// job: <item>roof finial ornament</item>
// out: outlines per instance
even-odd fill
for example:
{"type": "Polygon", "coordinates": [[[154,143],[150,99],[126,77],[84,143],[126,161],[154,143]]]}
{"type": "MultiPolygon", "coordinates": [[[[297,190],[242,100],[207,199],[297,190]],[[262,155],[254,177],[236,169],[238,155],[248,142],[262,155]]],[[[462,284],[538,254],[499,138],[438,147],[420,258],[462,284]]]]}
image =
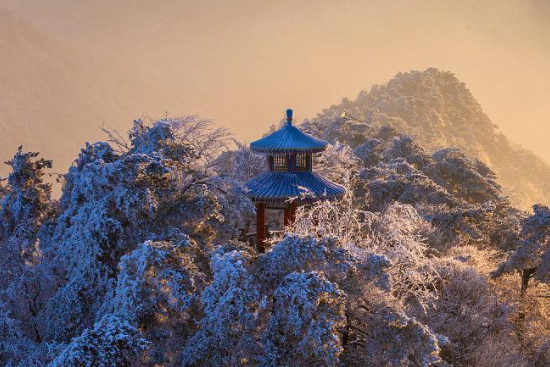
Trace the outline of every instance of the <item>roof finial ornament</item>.
{"type": "Polygon", "coordinates": [[[293,114],[293,110],[291,109],[287,109],[286,112],[286,116],[287,124],[291,125],[292,124],[293,114]]]}

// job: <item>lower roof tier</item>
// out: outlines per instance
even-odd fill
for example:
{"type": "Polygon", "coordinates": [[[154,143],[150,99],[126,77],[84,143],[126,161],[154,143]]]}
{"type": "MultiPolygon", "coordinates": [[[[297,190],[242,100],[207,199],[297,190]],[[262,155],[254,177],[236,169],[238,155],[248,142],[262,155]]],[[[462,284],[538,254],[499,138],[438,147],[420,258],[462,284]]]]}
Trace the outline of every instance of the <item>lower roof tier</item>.
{"type": "Polygon", "coordinates": [[[327,199],[334,199],[342,197],[345,191],[343,187],[333,182],[314,172],[298,172],[294,173],[282,172],[267,172],[258,176],[246,183],[248,190],[247,194],[253,201],[260,202],[284,202],[291,198],[298,197],[300,201],[311,201],[327,199]]]}

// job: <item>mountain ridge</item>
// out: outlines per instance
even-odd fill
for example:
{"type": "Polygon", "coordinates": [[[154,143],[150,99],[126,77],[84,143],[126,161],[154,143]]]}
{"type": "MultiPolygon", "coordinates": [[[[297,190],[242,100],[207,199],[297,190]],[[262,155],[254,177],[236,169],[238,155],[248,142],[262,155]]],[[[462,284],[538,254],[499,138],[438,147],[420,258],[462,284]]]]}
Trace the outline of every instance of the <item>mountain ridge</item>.
{"type": "Polygon", "coordinates": [[[319,113],[314,119],[304,121],[305,126],[314,133],[330,141],[337,140],[348,144],[353,147],[357,146],[381,126],[388,124],[393,126],[401,133],[411,135],[425,149],[431,153],[439,149],[453,147],[458,148],[469,157],[484,162],[496,172],[506,194],[515,206],[526,208],[537,202],[550,203],[550,183],[550,165],[527,149],[510,141],[488,117],[470,91],[453,73],[435,68],[430,68],[422,71],[401,72],[385,84],[372,86],[369,91],[361,91],[355,101],[345,98],[337,105],[333,105],[319,113]]]}

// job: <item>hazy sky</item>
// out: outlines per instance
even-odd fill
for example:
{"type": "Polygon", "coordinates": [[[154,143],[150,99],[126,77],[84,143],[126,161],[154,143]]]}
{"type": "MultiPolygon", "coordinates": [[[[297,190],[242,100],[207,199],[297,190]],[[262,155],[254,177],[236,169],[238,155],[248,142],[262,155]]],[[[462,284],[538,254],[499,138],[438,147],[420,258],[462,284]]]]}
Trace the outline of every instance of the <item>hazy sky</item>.
{"type": "MultiPolygon", "coordinates": [[[[234,131],[239,139],[249,142],[260,136],[270,124],[278,121],[287,107],[293,107],[298,119],[310,117],[344,97],[355,99],[359,91],[387,81],[398,72],[433,67],[451,71],[468,86],[489,116],[512,140],[530,148],[550,162],[548,139],[550,129],[550,0],[452,0],[264,1],[237,1],[51,0],[0,0],[1,4],[17,17],[70,48],[121,68],[131,77],[145,81],[150,87],[129,92],[132,102],[114,119],[107,109],[102,119],[106,124],[125,130],[130,127],[132,119],[146,113],[155,117],[168,110],[172,115],[197,114],[211,118],[234,131]]],[[[78,123],[96,126],[100,123],[84,117],[78,123]]],[[[93,132],[88,140],[100,139],[102,134],[93,132]]],[[[83,141],[75,141],[75,147],[81,146],[83,141]]]]}

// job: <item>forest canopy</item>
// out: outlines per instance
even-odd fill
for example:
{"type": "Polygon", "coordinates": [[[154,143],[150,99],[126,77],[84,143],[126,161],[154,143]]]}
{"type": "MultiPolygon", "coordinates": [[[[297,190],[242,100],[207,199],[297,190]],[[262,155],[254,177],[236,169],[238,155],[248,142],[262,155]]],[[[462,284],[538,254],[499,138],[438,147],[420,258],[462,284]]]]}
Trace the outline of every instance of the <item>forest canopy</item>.
{"type": "MultiPolygon", "coordinates": [[[[127,135],[107,130],[106,141],[85,145],[67,173],[59,177],[63,186],[61,199],[53,200],[47,178],[53,162],[21,147],[7,163],[11,170],[0,191],[0,363],[9,366],[443,366],[542,366],[550,364],[550,208],[538,202],[530,212],[518,209],[504,193],[499,169],[474,157],[466,140],[462,146],[441,146],[403,130],[414,121],[425,121],[418,99],[394,96],[394,82],[359,96],[365,107],[346,100],[299,127],[329,142],[329,149],[315,157],[315,170],[346,188],[343,200],[321,202],[299,207],[295,222],[283,232],[274,230],[265,253],[258,252],[247,234],[254,233],[255,206],[246,196],[245,181],[264,171],[265,161],[211,121],[194,116],[136,121],[127,135]],[[385,112],[398,107],[405,118],[392,117],[385,112]]],[[[452,114],[467,106],[475,112],[477,103],[454,94],[432,99],[431,104],[452,114]]],[[[398,75],[411,90],[421,90],[436,71],[398,75]]],[[[441,73],[447,91],[463,90],[451,74],[441,73]]],[[[281,228],[281,217],[270,215],[269,228],[281,228]]],[[[494,128],[478,120],[476,127],[494,128]]],[[[425,124],[416,127],[423,131],[431,128],[425,124]]]]}

